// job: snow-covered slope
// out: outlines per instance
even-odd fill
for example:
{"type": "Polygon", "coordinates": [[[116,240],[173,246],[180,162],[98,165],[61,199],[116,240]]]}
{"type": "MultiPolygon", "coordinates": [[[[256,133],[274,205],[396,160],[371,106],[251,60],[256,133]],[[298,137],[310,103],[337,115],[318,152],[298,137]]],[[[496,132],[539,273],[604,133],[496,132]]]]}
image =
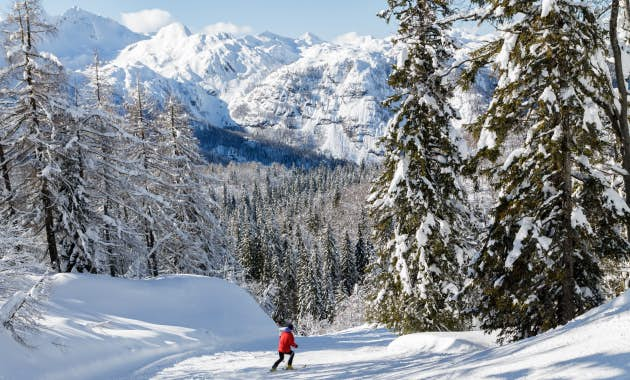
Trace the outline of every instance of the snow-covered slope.
{"type": "Polygon", "coordinates": [[[173,276],[147,280],[125,280],[102,276],[59,274],[44,282],[18,314],[18,319],[30,314],[32,327],[19,333],[29,348],[17,344],[0,324],[0,379],[91,379],[134,378],[133,373],[147,364],[170,356],[202,351],[213,352],[256,346],[259,341],[275,341],[278,328],[243,289],[219,279],[193,276],[173,276]]]}
{"type": "MultiPolygon", "coordinates": [[[[273,377],[297,379],[466,379],[474,380],[523,379],[630,379],[630,292],[622,296],[553,331],[520,342],[497,347],[492,343],[492,337],[478,332],[452,332],[411,334],[397,338],[383,329],[361,328],[325,336],[296,338],[299,345],[294,363],[299,371],[288,373],[282,371],[273,377]]],[[[163,380],[203,377],[227,379],[266,379],[274,355],[264,351],[251,350],[194,357],[166,367],[150,378],[163,380]]]]}
{"type": "Polygon", "coordinates": [[[575,319],[564,326],[536,337],[460,358],[457,363],[448,368],[444,365],[436,369],[422,372],[422,377],[431,378],[442,377],[480,379],[500,378],[507,379],[527,378],[538,379],[630,379],[630,290],[619,297],[575,319]]]}
{"type": "MultiPolygon", "coordinates": [[[[246,292],[222,280],[190,276],[174,276],[148,280],[122,280],[103,276],[62,274],[53,276],[34,292],[17,316],[18,331],[28,347],[16,343],[0,324],[0,379],[182,379],[186,378],[265,379],[269,377],[269,368],[276,358],[277,328],[246,292]]],[[[325,336],[297,337],[296,372],[279,371],[273,377],[299,379],[571,379],[630,379],[630,291],[557,329],[529,339],[499,347],[493,343],[493,337],[477,332],[449,332],[412,334],[398,337],[385,330],[366,326],[325,336]]],[[[9,299],[0,310],[2,316],[9,299]]]]}

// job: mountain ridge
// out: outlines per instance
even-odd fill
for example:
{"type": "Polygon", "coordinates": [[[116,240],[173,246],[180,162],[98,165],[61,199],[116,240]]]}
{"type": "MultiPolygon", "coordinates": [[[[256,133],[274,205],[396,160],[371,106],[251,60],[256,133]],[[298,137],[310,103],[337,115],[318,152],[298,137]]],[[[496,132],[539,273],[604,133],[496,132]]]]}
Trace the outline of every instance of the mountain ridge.
{"type": "MultiPolygon", "coordinates": [[[[76,76],[85,76],[97,50],[104,73],[110,77],[117,99],[123,99],[133,91],[139,80],[155,98],[159,106],[169,94],[177,95],[185,105],[197,129],[205,128],[223,134],[238,130],[242,137],[265,145],[284,146],[293,151],[310,151],[314,156],[356,162],[380,160],[381,153],[378,142],[385,132],[391,113],[381,103],[393,93],[387,81],[400,49],[393,45],[390,38],[380,39],[349,33],[331,41],[325,41],[309,32],[295,39],[268,32],[236,37],[226,33],[193,33],[182,23],[169,24],[151,35],[136,34],[115,21],[74,7],[55,19],[59,33],[43,42],[41,50],[52,52],[76,76]]],[[[457,93],[453,104],[463,112],[462,119],[469,122],[486,102],[488,81],[484,78],[479,89],[467,94],[457,93]]],[[[217,157],[228,149],[233,159],[251,160],[251,151],[245,156],[238,153],[238,146],[227,147],[207,141],[201,141],[209,157],[217,157]]],[[[474,36],[463,35],[455,36],[464,44],[475,44],[474,36]]],[[[204,139],[213,139],[203,132],[204,139]]]]}

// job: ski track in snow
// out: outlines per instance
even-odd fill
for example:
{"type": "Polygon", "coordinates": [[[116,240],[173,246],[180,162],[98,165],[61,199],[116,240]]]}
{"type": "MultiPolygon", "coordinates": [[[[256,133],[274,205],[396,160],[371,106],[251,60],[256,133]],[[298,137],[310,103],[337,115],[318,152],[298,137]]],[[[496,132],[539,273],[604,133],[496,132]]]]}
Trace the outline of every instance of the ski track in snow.
{"type": "Polygon", "coordinates": [[[269,369],[277,357],[277,352],[269,350],[224,352],[190,358],[163,369],[156,373],[145,378],[157,380],[192,379],[258,379],[277,378],[306,379],[360,379],[387,378],[383,375],[394,370],[399,375],[406,365],[412,365],[419,358],[415,356],[405,364],[405,359],[394,353],[388,353],[387,346],[397,337],[383,329],[376,330],[358,330],[332,335],[308,337],[295,337],[299,347],[296,351],[293,365],[297,370],[291,371],[285,370],[287,358],[279,367],[277,372],[270,373],[269,369]]]}
{"type": "Polygon", "coordinates": [[[136,372],[139,379],[164,380],[187,379],[316,379],[411,379],[441,377],[452,378],[449,361],[455,362],[469,356],[466,354],[483,352],[485,347],[492,346],[492,338],[478,332],[468,333],[444,333],[414,334],[411,339],[401,345],[391,344],[399,337],[384,329],[371,329],[367,327],[363,327],[336,334],[310,337],[295,337],[299,346],[294,359],[294,371],[285,370],[287,358],[279,367],[278,371],[273,373],[269,372],[271,366],[277,358],[277,353],[271,350],[247,351],[232,351],[194,357],[164,367],[154,374],[136,372]],[[413,351],[417,349],[422,350],[422,346],[429,349],[431,353],[413,351]],[[430,371],[437,368],[446,371],[441,373],[430,371]]]}
{"type": "Polygon", "coordinates": [[[281,364],[277,372],[270,373],[269,369],[277,357],[276,352],[269,350],[231,351],[197,356],[157,368],[151,373],[147,372],[137,378],[156,380],[195,379],[444,379],[630,379],[630,352],[627,328],[630,323],[630,313],[618,313],[627,307],[629,293],[620,308],[614,302],[601,307],[599,313],[587,314],[562,327],[542,335],[500,347],[494,345],[493,338],[480,332],[432,333],[414,334],[398,337],[384,329],[359,328],[331,335],[311,337],[296,337],[298,347],[294,361],[295,371],[285,371],[286,362],[281,364]]]}

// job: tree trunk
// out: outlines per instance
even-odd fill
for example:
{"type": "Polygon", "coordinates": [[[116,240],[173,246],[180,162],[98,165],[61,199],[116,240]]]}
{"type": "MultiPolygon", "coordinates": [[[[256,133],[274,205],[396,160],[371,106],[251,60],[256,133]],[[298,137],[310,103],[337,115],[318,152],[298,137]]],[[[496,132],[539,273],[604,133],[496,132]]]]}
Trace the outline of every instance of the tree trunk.
{"type": "MultiPolygon", "coordinates": [[[[617,31],[618,31],[617,21],[619,10],[619,0],[612,0],[609,32],[613,56],[619,96],[620,109],[615,112],[617,119],[613,121],[616,127],[621,144],[622,162],[623,167],[626,173],[623,177],[626,203],[630,205],[630,135],[628,119],[628,93],[626,85],[626,80],[623,73],[623,65],[617,31]]],[[[626,226],[628,235],[630,233],[630,220],[626,226]]],[[[629,2],[630,1],[626,0],[626,8],[629,2]]],[[[630,10],[626,9],[626,13],[630,10]]]]}
{"type": "Polygon", "coordinates": [[[2,169],[2,174],[4,182],[4,186],[7,192],[11,193],[12,189],[10,179],[9,172],[8,163],[6,160],[4,151],[4,147],[0,144],[0,161],[2,169]]]}
{"type": "Polygon", "coordinates": [[[155,245],[155,239],[154,234],[151,228],[147,226],[146,230],[146,234],[147,246],[150,253],[148,259],[148,264],[151,276],[156,277],[159,275],[158,270],[157,255],[154,249],[155,245]]]}
{"type": "Polygon", "coordinates": [[[61,271],[57,248],[56,239],[54,229],[54,220],[50,190],[48,188],[48,181],[45,177],[42,181],[41,195],[45,214],[45,226],[48,250],[49,255],[53,269],[60,273],[61,271]]]}
{"type": "Polygon", "coordinates": [[[562,294],[560,302],[559,319],[560,324],[565,324],[574,318],[576,314],[576,303],[574,291],[575,278],[574,271],[574,259],[573,255],[575,234],[573,230],[572,223],[573,200],[572,197],[572,178],[571,174],[572,164],[571,155],[572,133],[571,126],[564,116],[561,120],[563,133],[562,148],[562,170],[561,174],[562,186],[562,219],[564,235],[562,243],[560,263],[562,269],[561,280],[562,294]]]}
{"type": "MultiPolygon", "coordinates": [[[[104,230],[105,237],[105,241],[107,245],[107,253],[108,257],[107,257],[110,275],[112,277],[117,277],[117,270],[116,263],[114,259],[112,243],[111,242],[112,238],[112,234],[110,230],[112,228],[106,223],[104,230]]],[[[104,206],[104,214],[109,220],[111,216],[110,213],[110,199],[106,199],[104,206]]],[[[109,194],[109,186],[106,185],[106,193],[109,194]]]]}

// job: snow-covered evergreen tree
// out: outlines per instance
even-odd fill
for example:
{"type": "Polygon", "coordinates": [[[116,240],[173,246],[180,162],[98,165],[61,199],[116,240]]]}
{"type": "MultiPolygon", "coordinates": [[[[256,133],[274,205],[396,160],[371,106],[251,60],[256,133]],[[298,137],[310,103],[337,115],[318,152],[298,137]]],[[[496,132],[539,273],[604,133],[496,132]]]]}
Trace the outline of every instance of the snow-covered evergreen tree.
{"type": "Polygon", "coordinates": [[[298,289],[298,315],[300,320],[319,314],[318,308],[317,289],[316,279],[314,276],[314,264],[311,260],[311,256],[308,254],[300,233],[298,228],[296,236],[296,249],[298,261],[298,270],[297,275],[298,289]]]}
{"type": "Polygon", "coordinates": [[[477,310],[484,330],[501,330],[500,339],[510,340],[528,337],[565,323],[584,311],[600,303],[600,258],[610,254],[628,254],[630,247],[621,232],[621,224],[630,217],[630,209],[610,184],[610,161],[604,155],[608,141],[595,100],[608,98],[610,102],[610,78],[604,56],[604,34],[588,4],[566,0],[509,2],[475,0],[487,10],[482,19],[502,23],[504,30],[499,39],[489,43],[473,54],[475,62],[467,77],[472,78],[477,68],[493,60],[500,80],[489,108],[472,127],[478,140],[479,156],[493,161],[488,171],[500,198],[493,210],[494,219],[479,256],[474,263],[475,278],[481,292],[477,310]],[[511,152],[505,151],[505,141],[523,136],[520,147],[511,152]]]}
{"type": "Polygon", "coordinates": [[[169,213],[172,213],[175,228],[167,243],[168,251],[164,259],[165,269],[170,273],[184,273],[207,274],[220,268],[228,257],[225,247],[222,230],[213,210],[214,200],[208,190],[211,184],[210,179],[202,173],[203,160],[199,152],[199,141],[194,137],[183,107],[172,95],[164,105],[164,111],[156,121],[160,136],[159,141],[163,164],[160,181],[165,182],[163,191],[169,205],[169,213]]]}
{"type": "Polygon", "coordinates": [[[335,295],[337,287],[339,283],[340,271],[337,245],[332,232],[330,225],[328,225],[321,235],[319,246],[322,251],[321,257],[322,267],[322,277],[315,277],[321,279],[321,285],[322,283],[321,294],[324,312],[328,320],[332,321],[334,317],[335,295]]]}
{"type": "Polygon", "coordinates": [[[113,102],[113,91],[102,70],[97,54],[94,63],[87,71],[88,82],[81,88],[79,105],[81,120],[80,124],[81,148],[84,154],[86,191],[90,194],[90,206],[95,231],[91,234],[93,238],[94,261],[98,271],[108,273],[113,276],[124,275],[127,270],[126,264],[132,251],[142,250],[143,246],[139,240],[139,233],[134,225],[125,220],[125,214],[133,213],[134,202],[130,195],[134,190],[134,181],[130,180],[131,174],[137,171],[126,155],[131,144],[130,138],[123,129],[124,122],[117,112],[117,108],[113,102]]]}
{"type": "Polygon", "coordinates": [[[348,233],[346,231],[340,253],[340,285],[342,292],[346,295],[351,295],[355,285],[358,281],[358,274],[355,259],[355,253],[353,245],[348,233]]]}
{"type": "Polygon", "coordinates": [[[374,217],[378,259],[375,269],[378,273],[369,311],[369,317],[401,332],[457,329],[463,325],[456,300],[463,282],[461,272],[466,249],[466,225],[471,223],[464,204],[465,199],[459,181],[462,159],[451,123],[455,115],[449,104],[450,86],[445,80],[448,62],[452,56],[453,44],[447,32],[448,23],[439,23],[440,19],[450,13],[449,2],[440,0],[388,0],[389,8],[381,15],[387,20],[394,18],[399,25],[395,43],[401,46],[402,50],[389,81],[396,94],[386,102],[395,111],[383,143],[386,153],[383,172],[377,181],[369,199],[374,217]]]}
{"type": "Polygon", "coordinates": [[[357,230],[357,240],[355,246],[355,259],[358,281],[362,281],[365,275],[366,270],[370,259],[370,255],[368,243],[368,236],[366,236],[366,216],[365,212],[362,212],[359,224],[357,230]]]}
{"type": "Polygon", "coordinates": [[[278,288],[279,294],[277,301],[277,310],[272,319],[281,323],[286,323],[294,320],[298,314],[298,290],[297,269],[295,258],[295,253],[286,239],[281,250],[281,255],[274,258],[274,264],[278,267],[274,270],[275,282],[278,288]]]}
{"type": "Polygon", "coordinates": [[[36,0],[15,1],[5,21],[6,28],[4,45],[7,65],[0,73],[0,81],[3,85],[0,91],[1,134],[4,159],[2,163],[4,188],[11,187],[11,215],[19,218],[22,225],[28,225],[36,232],[44,231],[48,254],[53,269],[61,271],[58,249],[57,222],[61,214],[57,197],[57,191],[62,182],[60,148],[66,143],[60,139],[69,135],[63,130],[68,126],[55,119],[67,107],[62,89],[64,78],[61,66],[54,58],[37,50],[37,44],[45,34],[53,32],[55,28],[46,22],[40,3],[36,0]]]}

